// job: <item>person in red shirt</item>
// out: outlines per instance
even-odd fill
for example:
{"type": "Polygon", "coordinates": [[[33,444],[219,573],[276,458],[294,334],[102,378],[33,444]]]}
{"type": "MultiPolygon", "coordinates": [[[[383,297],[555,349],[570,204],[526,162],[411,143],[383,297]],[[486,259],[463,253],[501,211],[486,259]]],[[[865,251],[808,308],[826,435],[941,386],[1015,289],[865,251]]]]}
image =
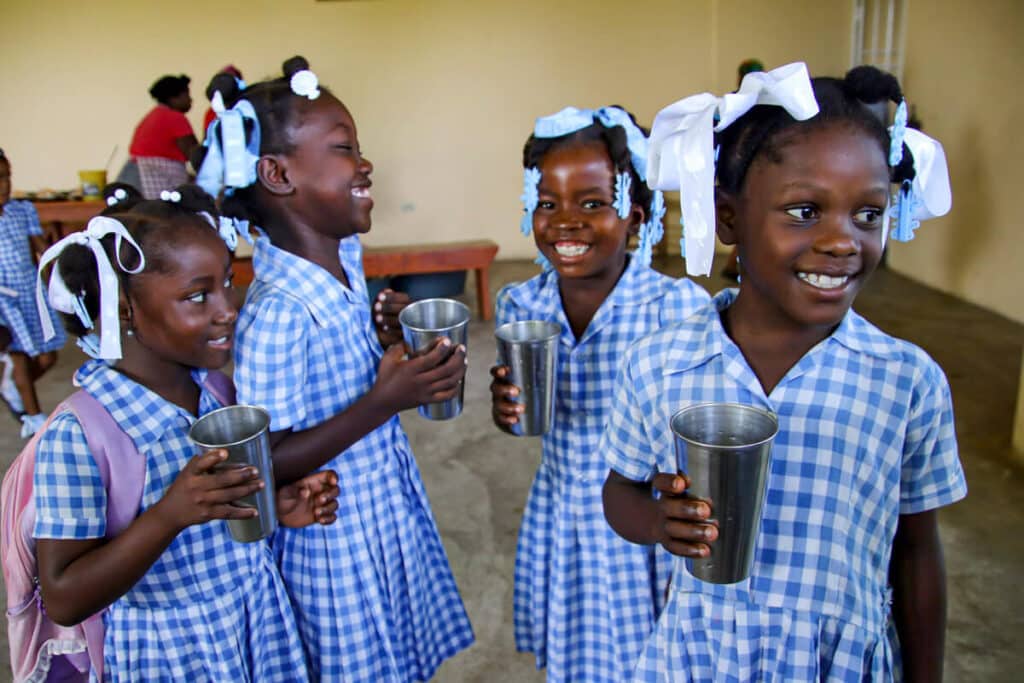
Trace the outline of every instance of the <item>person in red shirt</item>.
{"type": "Polygon", "coordinates": [[[185,115],[191,109],[192,99],[189,90],[190,79],[184,75],[176,76],[166,75],[157,80],[149,90],[150,95],[157,101],[157,105],[141,120],[135,130],[129,150],[131,156],[138,166],[142,195],[148,199],[157,199],[163,190],[171,190],[189,180],[186,162],[198,143],[190,123],[185,115]]]}

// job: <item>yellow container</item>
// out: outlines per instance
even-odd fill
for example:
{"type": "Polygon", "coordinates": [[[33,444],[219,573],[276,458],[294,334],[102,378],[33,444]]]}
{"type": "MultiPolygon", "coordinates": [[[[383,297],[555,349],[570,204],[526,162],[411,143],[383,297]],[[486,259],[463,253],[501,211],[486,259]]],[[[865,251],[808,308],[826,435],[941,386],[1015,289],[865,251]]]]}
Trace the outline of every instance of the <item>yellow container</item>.
{"type": "Polygon", "coordinates": [[[100,201],[102,198],[103,191],[107,182],[105,169],[99,170],[80,170],[78,174],[80,179],[83,199],[90,201],[100,201]]]}

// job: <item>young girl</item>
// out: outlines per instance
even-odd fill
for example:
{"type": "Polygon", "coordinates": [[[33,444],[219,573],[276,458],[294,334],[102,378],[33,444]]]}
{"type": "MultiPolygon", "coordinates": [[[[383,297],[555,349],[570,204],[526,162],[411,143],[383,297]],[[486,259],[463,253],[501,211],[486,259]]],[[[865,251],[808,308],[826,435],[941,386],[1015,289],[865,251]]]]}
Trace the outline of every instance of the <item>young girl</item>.
{"type": "MultiPolygon", "coordinates": [[[[660,192],[652,193],[644,183],[647,139],[630,114],[615,106],[592,111],[570,108],[539,120],[524,149],[526,215],[521,226],[525,234],[532,232],[546,267],[543,273],[523,283],[505,288],[498,296],[497,325],[520,320],[552,320],[561,326],[554,423],[543,439],[543,457],[527,502],[516,554],[514,598],[516,648],[534,653],[538,668],[547,667],[548,681],[622,681],[627,678],[662,606],[670,562],[664,557],[658,572],[654,547],[629,544],[616,536],[606,523],[601,506],[601,487],[607,467],[595,448],[610,409],[615,375],[626,349],[635,340],[666,323],[683,320],[709,300],[706,292],[688,280],[665,277],[650,268],[651,248],[662,235],[663,200],[660,192]],[[630,236],[639,236],[637,252],[626,251],[630,236]]],[[[520,389],[509,383],[507,366],[492,368],[493,419],[499,428],[509,431],[523,407],[513,401],[520,389]]]]}
{"type": "Polygon", "coordinates": [[[11,164],[0,149],[0,323],[9,330],[12,339],[7,348],[0,392],[14,414],[21,414],[22,425],[21,437],[31,437],[42,425],[47,417],[41,410],[34,383],[56,363],[58,350],[62,348],[66,339],[62,330],[50,339],[44,339],[40,308],[54,326],[57,321],[56,314],[44,305],[37,309],[34,293],[36,271],[30,243],[42,252],[46,245],[36,210],[30,201],[11,200],[11,164]]]}
{"type": "MultiPolygon", "coordinates": [[[[738,93],[720,99],[700,94],[664,109],[655,122],[650,160],[654,187],[681,186],[687,228],[716,219],[719,237],[738,247],[742,274],[739,290],[725,290],[685,323],[662,329],[638,343],[627,355],[601,448],[612,466],[605,487],[605,512],[614,529],[633,542],[661,545],[681,558],[715,555],[715,502],[686,497],[687,477],[677,468],[669,422],[672,412],[691,404],[712,401],[753,405],[776,414],[779,422],[751,576],[737,584],[719,585],[696,580],[677,559],[669,599],[636,669],[636,681],[808,681],[891,680],[900,659],[886,632],[890,618],[895,622],[906,680],[941,680],[946,588],[935,511],[967,493],[957,451],[949,387],[941,370],[921,349],[885,334],[849,308],[880,259],[887,229],[891,182],[900,184],[895,237],[909,238],[914,220],[944,213],[949,209],[948,181],[941,146],[920,133],[902,129],[906,110],[896,79],[871,67],[856,67],[844,79],[818,78],[810,85],[804,65],[795,64],[767,73],[747,75],[738,93]],[[900,102],[892,135],[864,104],[888,99],[900,102]],[[716,113],[720,144],[716,174],[711,134],[716,113]],[[701,207],[700,196],[712,197],[712,173],[718,180],[717,204],[701,207]],[[709,156],[676,156],[676,150],[702,150],[709,156]],[[650,499],[652,484],[661,498],[650,499]]],[[[692,254],[701,267],[710,268],[710,240],[692,254]]]]}
{"type": "MultiPolygon", "coordinates": [[[[41,266],[58,256],[50,280],[50,298],[63,312],[68,329],[86,340],[82,347],[105,359],[87,361],[77,372],[74,381],[106,409],[146,459],[144,488],[138,517],[118,536],[104,541],[106,512],[105,489],[78,420],[68,411],[54,417],[37,444],[34,488],[39,579],[47,614],[57,623],[72,625],[105,608],[104,680],[221,681],[305,681],[305,666],[289,603],[267,543],[235,543],[222,519],[253,517],[255,510],[230,504],[262,486],[254,467],[220,469],[227,452],[215,449],[198,455],[187,434],[197,417],[221,406],[203,384],[208,368],[221,368],[230,358],[237,308],[231,284],[230,253],[208,221],[214,222],[212,201],[201,202],[197,187],[170,193],[175,202],[143,201],[121,213],[93,218],[85,232],[67,237],[45,253],[41,266]],[[114,282],[98,277],[98,271],[117,274],[114,282]]],[[[278,491],[278,513],[283,524],[331,523],[336,505],[336,479],[330,472],[278,491]]]]}
{"type": "MultiPolygon", "coordinates": [[[[361,154],[355,124],[345,105],[320,85],[303,60],[289,60],[285,77],[247,87],[238,103],[217,121],[199,178],[226,181],[224,211],[259,226],[264,234],[256,242],[253,259],[254,277],[239,321],[235,371],[240,400],[265,406],[272,416],[275,474],[285,482],[326,466],[336,469],[343,484],[337,525],[284,531],[274,538],[283,576],[294,606],[312,678],[319,680],[374,681],[426,681],[444,660],[470,644],[473,638],[410,447],[396,414],[403,409],[454,396],[465,371],[465,350],[443,342],[423,356],[405,360],[401,344],[383,350],[371,318],[357,234],[370,230],[372,164],[361,154]],[[222,151],[248,147],[241,168],[222,151]],[[245,128],[245,140],[230,137],[245,128]]],[[[397,307],[386,301],[379,308],[381,340],[398,332],[397,307]]]]}

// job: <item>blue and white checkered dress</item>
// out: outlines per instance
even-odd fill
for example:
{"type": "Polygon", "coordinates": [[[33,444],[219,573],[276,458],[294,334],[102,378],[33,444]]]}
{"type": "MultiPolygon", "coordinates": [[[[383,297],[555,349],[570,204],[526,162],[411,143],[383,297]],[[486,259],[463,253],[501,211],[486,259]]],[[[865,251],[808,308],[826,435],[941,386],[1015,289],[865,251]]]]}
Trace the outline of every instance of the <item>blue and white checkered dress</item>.
{"type": "MultiPolygon", "coordinates": [[[[473,636],[406,436],[396,415],[324,466],[338,472],[341,490],[337,522],[330,526],[279,530],[274,540],[282,574],[294,606],[312,677],[328,681],[425,681],[432,677],[441,662],[472,643],[473,636]]],[[[319,266],[273,246],[265,237],[256,242],[253,260],[255,276],[237,325],[236,380],[240,400],[266,407],[272,417],[272,430],[308,430],[339,413],[368,392],[375,382],[382,351],[372,324],[357,241],[343,240],[338,253],[352,287],[345,287],[319,266]]]]}
{"type": "Polygon", "coordinates": [[[12,336],[11,350],[34,356],[61,349],[66,339],[62,323],[56,312],[50,310],[56,335],[48,341],[44,339],[35,299],[36,269],[29,243],[29,236],[42,234],[37,212],[33,204],[28,201],[15,200],[3,205],[0,217],[0,286],[17,292],[15,296],[0,292],[0,324],[8,328],[12,336]]]}
{"type": "Polygon", "coordinates": [[[670,279],[633,260],[595,315],[581,339],[577,342],[561,305],[557,273],[549,270],[521,284],[504,288],[497,298],[497,324],[530,319],[556,321],[561,327],[555,414],[552,429],[544,436],[542,460],[531,489],[520,530],[515,565],[514,620],[517,649],[535,654],[538,668],[546,666],[548,681],[620,682],[627,679],[662,606],[672,558],[663,550],[628,543],[616,535],[604,518],[600,491],[609,468],[596,447],[611,408],[615,377],[628,347],[637,339],[667,323],[683,320],[708,301],[708,295],[692,281],[670,279]]]}
{"type": "Polygon", "coordinates": [[[733,302],[736,290],[727,290],[683,324],[663,329],[634,346],[623,369],[609,425],[600,447],[611,467],[631,480],[646,481],[657,472],[677,471],[669,419],[675,410],[697,402],[736,402],[766,409],[778,414],[780,428],[774,443],[764,510],[751,578],[737,584],[717,585],[695,580],[677,557],[670,598],[635,672],[636,681],[890,681],[897,661],[886,632],[889,615],[887,571],[898,518],[949,504],[966,495],[966,485],[958,457],[949,387],[941,369],[919,348],[885,334],[851,310],[833,334],[802,357],[767,397],[740,350],[724,332],[718,314],[733,302]]]}
{"type": "MultiPolygon", "coordinates": [[[[304,656],[287,596],[268,543],[238,543],[231,539],[226,522],[218,520],[184,529],[137,584],[105,612],[104,681],[307,681],[304,656]]],[[[141,511],[158,503],[189,459],[200,451],[186,437],[195,417],[99,361],[87,361],[76,374],[75,381],[106,408],[146,459],[146,474],[141,511]]],[[[54,419],[38,443],[34,487],[37,520],[33,535],[37,538],[64,539],[91,539],[105,536],[106,493],[78,420],[68,412],[54,419]]],[[[200,396],[201,415],[222,406],[205,389],[200,396]]],[[[197,370],[193,375],[199,384],[206,373],[197,370]]]]}

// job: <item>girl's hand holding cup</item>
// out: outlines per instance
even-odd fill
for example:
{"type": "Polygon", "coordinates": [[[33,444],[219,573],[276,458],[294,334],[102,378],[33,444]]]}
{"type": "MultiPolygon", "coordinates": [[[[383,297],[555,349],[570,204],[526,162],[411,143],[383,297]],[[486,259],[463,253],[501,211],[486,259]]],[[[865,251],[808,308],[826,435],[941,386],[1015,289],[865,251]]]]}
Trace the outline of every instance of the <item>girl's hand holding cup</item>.
{"type": "Polygon", "coordinates": [[[446,338],[437,340],[427,352],[420,355],[406,357],[407,351],[403,344],[395,344],[387,349],[380,362],[377,379],[371,391],[381,403],[394,413],[428,403],[448,400],[457,395],[466,370],[466,348],[459,344],[453,351],[451,341],[446,338]]]}
{"type": "Polygon", "coordinates": [[[659,543],[673,555],[694,558],[710,556],[709,544],[718,538],[718,527],[711,519],[711,505],[706,501],[686,495],[689,484],[688,478],[683,474],[660,473],[654,476],[653,486],[661,495],[656,502],[659,516],[655,533],[659,543]]]}
{"type": "Polygon", "coordinates": [[[525,409],[524,405],[515,401],[520,393],[520,389],[508,380],[510,369],[503,365],[498,365],[491,368],[492,382],[490,386],[492,397],[492,417],[495,424],[505,432],[512,433],[512,426],[519,422],[519,416],[525,409]]]}
{"type": "Polygon", "coordinates": [[[392,290],[388,288],[381,291],[377,296],[372,308],[372,315],[376,331],[381,344],[385,348],[403,341],[403,335],[398,317],[401,312],[411,301],[410,297],[405,293],[392,290]]]}
{"type": "Polygon", "coordinates": [[[161,500],[156,505],[165,519],[177,532],[194,524],[200,524],[216,519],[248,519],[257,516],[258,512],[255,508],[237,506],[232,503],[263,488],[264,484],[257,468],[250,466],[222,466],[228,456],[225,449],[214,449],[195,456],[186,464],[161,500]]]}
{"type": "Polygon", "coordinates": [[[329,525],[335,521],[338,506],[337,497],[340,492],[336,473],[330,469],[313,473],[295,482],[280,487],[276,493],[276,504],[278,519],[282,526],[291,527],[304,527],[314,524],[329,525]]]}

